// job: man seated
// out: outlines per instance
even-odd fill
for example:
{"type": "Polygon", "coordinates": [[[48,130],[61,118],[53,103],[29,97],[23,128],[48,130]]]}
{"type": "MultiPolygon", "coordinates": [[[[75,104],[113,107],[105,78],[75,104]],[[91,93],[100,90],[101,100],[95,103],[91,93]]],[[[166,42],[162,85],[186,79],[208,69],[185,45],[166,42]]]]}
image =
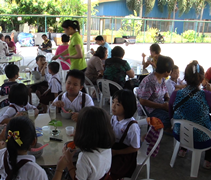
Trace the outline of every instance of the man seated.
{"type": "MultiPolygon", "coordinates": [[[[101,46],[106,48],[107,50],[107,54],[108,52],[107,58],[111,58],[111,48],[109,44],[104,40],[103,36],[100,35],[95,38],[96,44],[97,44],[101,46]]],[[[94,54],[95,53],[93,49],[91,49],[91,53],[94,54]]]]}
{"type": "Polygon", "coordinates": [[[44,34],[43,33],[42,38],[44,41],[41,46],[41,47],[38,48],[38,55],[44,55],[46,53],[52,53],[52,50],[49,50],[47,49],[52,48],[52,44],[50,40],[48,39],[46,34],[44,34]],[[45,52],[44,54],[42,53],[45,52]]]}
{"type": "Polygon", "coordinates": [[[9,49],[7,44],[4,40],[4,35],[2,34],[0,34],[0,56],[5,56],[9,55],[9,49]]]}
{"type": "Polygon", "coordinates": [[[6,42],[8,46],[10,51],[14,53],[16,53],[16,46],[15,42],[12,41],[10,36],[8,35],[6,35],[5,38],[5,42],[6,42]]]}

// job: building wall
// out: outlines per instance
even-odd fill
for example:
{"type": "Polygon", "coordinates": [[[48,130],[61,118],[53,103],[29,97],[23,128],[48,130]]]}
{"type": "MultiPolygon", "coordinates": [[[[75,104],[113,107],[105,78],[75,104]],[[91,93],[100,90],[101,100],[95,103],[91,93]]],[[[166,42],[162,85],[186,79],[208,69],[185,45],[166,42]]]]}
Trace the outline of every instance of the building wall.
{"type": "MultiPolygon", "coordinates": [[[[98,9],[99,12],[96,14],[99,16],[119,16],[123,17],[134,13],[128,9],[126,5],[126,0],[106,1],[108,2],[100,0],[103,2],[100,2],[98,7],[95,9],[98,9]]],[[[163,13],[160,12],[158,8],[158,0],[156,0],[155,6],[154,7],[152,11],[147,15],[145,15],[145,6],[143,9],[143,17],[148,18],[162,18],[167,19],[168,17],[168,13],[167,6],[164,7],[164,9],[163,13]]],[[[195,30],[195,24],[193,23],[186,23],[184,26],[184,22],[175,22],[175,27],[174,32],[176,29],[178,33],[182,33],[184,30],[191,29],[195,30]]],[[[196,14],[194,9],[190,9],[192,10],[188,13],[186,14],[185,12],[180,18],[179,16],[179,12],[176,13],[176,19],[181,20],[185,20],[190,19],[192,20],[197,19],[201,19],[199,18],[201,17],[196,14]]],[[[208,4],[204,10],[203,19],[206,20],[211,20],[211,14],[210,7],[208,4]]],[[[173,12],[171,15],[171,18],[173,18],[173,12]]],[[[169,26],[169,30],[171,30],[171,26],[169,26]]],[[[211,23],[209,26],[211,30],[211,23]]]]}

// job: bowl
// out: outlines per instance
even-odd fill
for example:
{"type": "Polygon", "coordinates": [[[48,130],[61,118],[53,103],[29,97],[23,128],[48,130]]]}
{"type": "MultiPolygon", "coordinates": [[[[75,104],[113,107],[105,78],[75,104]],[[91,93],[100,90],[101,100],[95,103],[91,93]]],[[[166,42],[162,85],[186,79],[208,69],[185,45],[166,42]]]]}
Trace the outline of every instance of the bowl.
{"type": "Polygon", "coordinates": [[[26,111],[20,111],[18,112],[22,114],[22,116],[27,116],[28,118],[28,112],[26,111]]]}
{"type": "MultiPolygon", "coordinates": [[[[35,152],[33,151],[28,151],[28,154],[31,155],[35,156],[36,160],[37,158],[38,160],[39,156],[40,158],[43,152],[43,149],[40,150],[35,152]]],[[[38,148],[42,146],[44,144],[39,143],[38,142],[34,148],[38,148]]]]}
{"type": "Polygon", "coordinates": [[[64,109],[67,111],[71,111],[70,110],[72,111],[69,113],[65,113],[61,108],[61,116],[66,119],[71,119],[72,113],[73,112],[75,112],[73,110],[69,109],[68,110],[64,109]]]}

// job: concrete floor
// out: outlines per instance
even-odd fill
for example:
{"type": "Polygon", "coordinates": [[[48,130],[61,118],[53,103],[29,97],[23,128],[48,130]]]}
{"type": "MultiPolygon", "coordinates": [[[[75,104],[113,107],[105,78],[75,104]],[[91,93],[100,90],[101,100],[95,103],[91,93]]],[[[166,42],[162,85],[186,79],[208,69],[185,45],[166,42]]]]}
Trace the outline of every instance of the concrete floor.
{"type": "MultiPolygon", "coordinates": [[[[172,169],[169,164],[173,151],[173,137],[168,136],[164,134],[160,145],[160,149],[158,154],[156,158],[151,158],[151,168],[150,178],[158,180],[189,180],[193,179],[206,180],[211,180],[211,170],[207,170],[202,167],[204,156],[204,152],[202,155],[201,162],[198,175],[198,178],[190,178],[191,156],[191,152],[188,152],[186,157],[184,158],[177,157],[175,164],[172,169]]],[[[183,58],[187,62],[181,61],[183,60],[178,61],[177,65],[182,66],[182,70],[184,70],[184,64],[188,63],[190,59],[197,59],[203,64],[205,68],[210,67],[209,63],[206,59],[207,54],[205,52],[210,48],[208,44],[204,45],[197,44],[187,45],[183,44],[181,45],[177,44],[169,45],[165,44],[161,46],[166,49],[162,52],[167,52],[167,49],[172,50],[166,54],[171,54],[175,55],[175,59],[179,58],[179,56],[183,58]],[[201,52],[193,58],[195,51],[193,51],[193,47],[195,49],[200,49],[201,52]],[[183,49],[182,56],[175,54],[183,49]],[[192,50],[191,54],[185,52],[191,51],[192,50]]],[[[36,57],[36,47],[31,47],[29,48],[21,48],[22,52],[21,54],[25,57],[25,64],[36,57]]],[[[144,51],[148,51],[149,44],[143,45],[145,44],[141,44],[136,46],[135,45],[126,47],[128,50],[126,54],[126,58],[133,58],[135,51],[138,52],[135,49],[133,50],[134,47],[143,49],[141,50],[144,51]]],[[[140,179],[146,178],[146,170],[144,166],[140,174],[140,179]]],[[[109,112],[109,107],[107,104],[104,108],[109,112]]],[[[140,59],[142,51],[140,52],[138,56],[137,60],[140,59]]],[[[95,105],[98,106],[99,102],[98,104],[95,100],[95,105]]],[[[95,50],[97,46],[94,45],[95,50]]]]}
{"type": "MultiPolygon", "coordinates": [[[[177,157],[173,168],[171,168],[170,164],[170,160],[173,153],[173,146],[174,140],[173,142],[173,137],[164,134],[160,144],[159,154],[155,157],[151,157],[150,173],[150,177],[151,179],[160,180],[190,180],[194,179],[205,180],[211,180],[211,169],[209,170],[204,169],[202,166],[204,158],[204,153],[202,153],[201,162],[199,169],[198,176],[198,178],[191,178],[190,176],[191,162],[191,158],[192,154],[190,151],[187,153],[185,158],[177,157]]],[[[141,171],[140,176],[139,174],[140,179],[142,179],[146,178],[146,167],[144,167],[141,171]]],[[[102,107],[109,113],[109,106],[110,105],[106,104],[102,107]]],[[[94,100],[95,106],[97,106],[100,104],[94,100]]],[[[146,133],[141,133],[144,134],[146,133]]]]}

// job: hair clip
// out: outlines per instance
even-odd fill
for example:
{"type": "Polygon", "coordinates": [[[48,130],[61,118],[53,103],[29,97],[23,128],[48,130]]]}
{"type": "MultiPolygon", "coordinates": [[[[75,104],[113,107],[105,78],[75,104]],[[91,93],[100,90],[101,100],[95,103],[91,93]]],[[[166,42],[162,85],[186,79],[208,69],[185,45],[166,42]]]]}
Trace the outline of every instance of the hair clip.
{"type": "Polygon", "coordinates": [[[8,141],[12,136],[16,142],[20,147],[23,143],[20,139],[19,134],[20,134],[19,131],[14,131],[13,133],[10,129],[8,132],[8,136],[6,142],[8,142],[8,141]]]}
{"type": "Polygon", "coordinates": [[[194,64],[193,66],[193,74],[197,73],[196,72],[196,68],[194,64]]]}
{"type": "Polygon", "coordinates": [[[197,73],[201,72],[200,71],[200,67],[199,64],[196,65],[197,73]]]}

